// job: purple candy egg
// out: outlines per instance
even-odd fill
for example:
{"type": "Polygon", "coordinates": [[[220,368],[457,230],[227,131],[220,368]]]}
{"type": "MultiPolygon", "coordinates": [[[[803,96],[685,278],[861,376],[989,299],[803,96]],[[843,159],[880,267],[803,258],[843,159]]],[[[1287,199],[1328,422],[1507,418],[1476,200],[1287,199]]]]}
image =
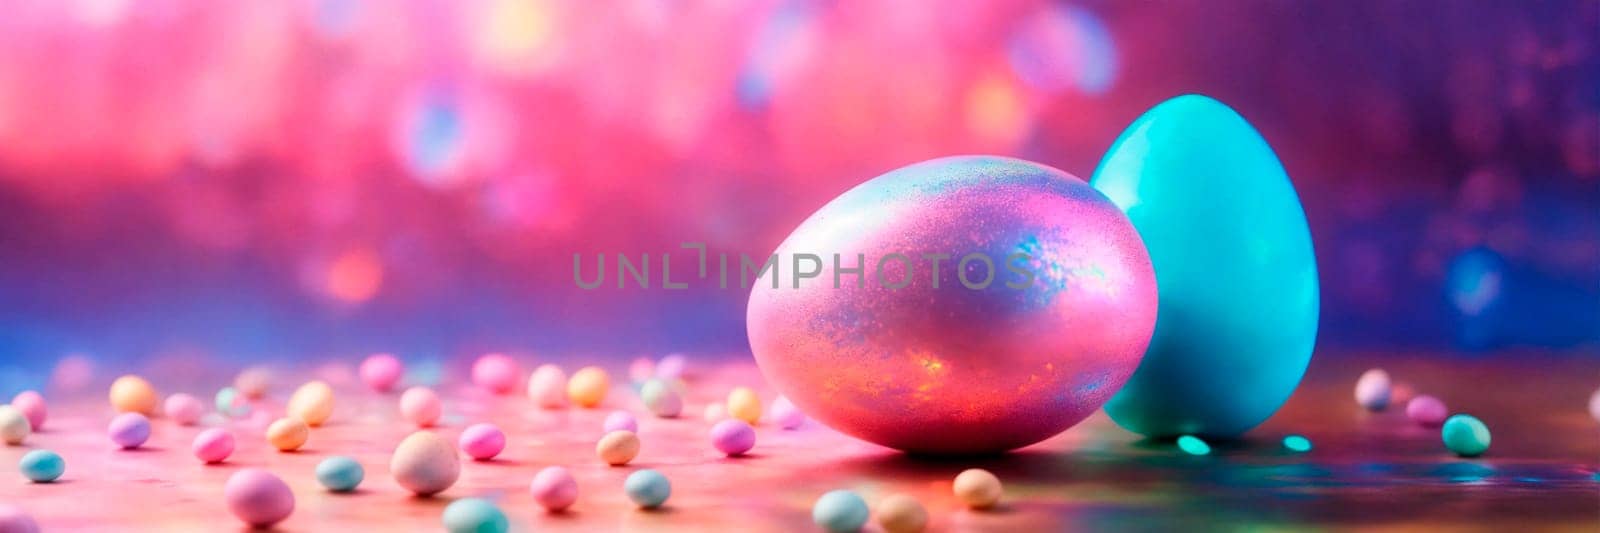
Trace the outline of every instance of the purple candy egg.
{"type": "Polygon", "coordinates": [[[729,456],[735,456],[742,455],[755,446],[756,436],[754,429],[746,422],[736,419],[725,419],[713,426],[710,434],[713,446],[721,452],[729,456]]]}
{"type": "Polygon", "coordinates": [[[114,418],[108,428],[108,435],[113,442],[124,449],[132,449],[140,447],[147,441],[151,433],[151,426],[149,420],[144,415],[133,412],[121,414],[114,418]]]}
{"type": "Polygon", "coordinates": [[[619,410],[610,413],[605,420],[603,427],[604,432],[609,433],[614,431],[623,430],[636,433],[638,432],[638,425],[636,417],[627,411],[619,410]]]}

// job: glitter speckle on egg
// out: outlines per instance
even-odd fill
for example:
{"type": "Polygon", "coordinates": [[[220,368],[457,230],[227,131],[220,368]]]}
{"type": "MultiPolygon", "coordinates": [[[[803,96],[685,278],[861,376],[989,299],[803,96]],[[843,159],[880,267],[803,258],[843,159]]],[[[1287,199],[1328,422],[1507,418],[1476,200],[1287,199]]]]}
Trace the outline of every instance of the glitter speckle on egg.
{"type": "Polygon", "coordinates": [[[895,170],[849,190],[814,213],[777,248],[778,280],[769,272],[754,282],[746,318],[752,351],[768,380],[808,415],[833,428],[871,442],[913,453],[954,454],[1004,451],[1032,444],[1069,428],[1100,407],[1136,369],[1153,331],[1157,301],[1154,273],[1140,238],[1123,212],[1080,179],[1056,169],[1021,160],[986,156],[940,158],[895,170]]]}

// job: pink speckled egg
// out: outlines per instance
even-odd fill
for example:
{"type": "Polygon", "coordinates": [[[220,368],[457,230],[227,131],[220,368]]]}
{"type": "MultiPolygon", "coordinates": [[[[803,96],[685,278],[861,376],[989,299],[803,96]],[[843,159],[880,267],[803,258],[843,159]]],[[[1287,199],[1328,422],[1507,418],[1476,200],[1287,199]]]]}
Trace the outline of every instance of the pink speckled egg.
{"type": "Polygon", "coordinates": [[[1405,412],[1408,418],[1420,425],[1427,427],[1440,427],[1450,414],[1446,405],[1442,400],[1430,395],[1416,395],[1406,405],[1405,412]]]}
{"type": "Polygon", "coordinates": [[[183,393],[176,393],[169,396],[164,403],[164,412],[167,417],[179,425],[188,426],[196,424],[204,414],[204,403],[194,396],[183,393]]]}
{"type": "Polygon", "coordinates": [[[404,366],[393,354],[379,353],[368,356],[359,366],[358,373],[363,383],[375,392],[386,392],[392,390],[398,383],[404,374],[404,366]]]}
{"type": "Polygon", "coordinates": [[[549,466],[537,473],[530,485],[530,489],[537,503],[542,507],[551,512],[561,512],[576,502],[578,495],[578,486],[574,477],[566,468],[559,466],[549,466]]]}
{"type": "Polygon", "coordinates": [[[242,521],[254,528],[268,528],[291,516],[295,506],[294,494],[285,482],[270,472],[256,468],[247,468],[234,473],[227,481],[224,488],[224,495],[229,511],[242,521]]]}
{"type": "Polygon", "coordinates": [[[783,395],[821,423],[861,439],[910,452],[948,454],[1003,451],[1035,443],[1071,427],[1101,407],[1131,376],[1144,355],[1156,323],[1157,290],[1150,258],[1137,232],[1121,209],[1077,177],[1043,165],[1001,157],[969,156],[937,159],[892,171],[845,192],[809,217],[775,251],[781,268],[753,280],[746,321],[751,348],[765,376],[783,395]]]}
{"type": "Polygon", "coordinates": [[[28,421],[33,432],[40,431],[47,417],[47,408],[45,398],[39,393],[32,390],[27,390],[16,395],[11,402],[11,406],[17,409],[28,421]]]}
{"type": "Polygon", "coordinates": [[[235,449],[235,438],[228,430],[220,428],[210,428],[196,435],[192,443],[192,451],[195,457],[206,463],[218,463],[227,459],[235,449]]]}
{"type": "Polygon", "coordinates": [[[471,374],[473,383],[487,391],[497,394],[506,394],[512,391],[518,383],[521,372],[520,367],[515,360],[504,354],[493,353],[484,355],[477,359],[472,368],[471,374]]]}
{"type": "Polygon", "coordinates": [[[402,395],[399,402],[400,412],[404,418],[419,427],[430,427],[437,423],[442,414],[442,402],[434,391],[426,387],[417,386],[407,389],[402,395]]]}
{"type": "Polygon", "coordinates": [[[458,440],[458,445],[463,452],[476,460],[482,461],[492,459],[504,450],[506,443],[506,434],[496,426],[488,423],[479,423],[468,427],[463,431],[458,440]]]}

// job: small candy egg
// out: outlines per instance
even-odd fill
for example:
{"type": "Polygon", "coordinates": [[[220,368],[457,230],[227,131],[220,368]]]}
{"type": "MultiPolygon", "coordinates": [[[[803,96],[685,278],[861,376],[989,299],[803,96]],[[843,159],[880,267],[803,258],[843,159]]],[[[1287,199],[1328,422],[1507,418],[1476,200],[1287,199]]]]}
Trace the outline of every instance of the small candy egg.
{"type": "Polygon", "coordinates": [[[183,393],[176,393],[169,396],[164,403],[164,412],[167,417],[179,425],[188,426],[196,424],[204,414],[204,404],[197,398],[191,395],[183,393]]]}
{"type": "Polygon", "coordinates": [[[840,489],[826,492],[813,504],[812,517],[814,524],[831,533],[850,533],[858,531],[866,524],[870,515],[868,507],[863,499],[854,491],[840,489]]]}
{"type": "Polygon", "coordinates": [[[266,430],[267,441],[276,449],[287,452],[297,450],[305,444],[309,437],[310,431],[309,427],[303,420],[293,417],[285,417],[272,422],[266,430]]]}
{"type": "Polygon", "coordinates": [[[729,418],[726,411],[725,405],[719,402],[707,404],[704,409],[703,418],[705,422],[714,424],[721,421],[729,418]]]}
{"type": "Polygon", "coordinates": [[[397,483],[405,489],[422,496],[432,495],[447,489],[456,482],[460,474],[460,465],[457,451],[449,441],[430,431],[418,431],[405,438],[396,448],[390,462],[390,471],[397,483]]]}
{"type": "Polygon", "coordinates": [[[133,449],[142,446],[148,439],[151,433],[151,426],[149,420],[142,414],[135,412],[126,412],[114,417],[108,428],[108,435],[113,442],[124,449],[133,449]]]}
{"type": "Polygon", "coordinates": [[[228,430],[221,428],[210,428],[198,433],[192,442],[191,450],[195,457],[205,463],[219,463],[227,459],[235,449],[235,438],[228,430]]]}
{"type": "Polygon", "coordinates": [[[645,509],[654,509],[663,505],[671,495],[671,486],[669,481],[664,475],[653,469],[641,469],[630,474],[625,480],[624,489],[627,497],[639,507],[645,509]]]}
{"type": "Polygon", "coordinates": [[[304,421],[308,426],[315,427],[319,426],[331,416],[334,408],[334,391],[327,383],[320,381],[311,381],[301,386],[291,395],[286,408],[288,415],[304,421]]]}
{"type": "Polygon", "coordinates": [[[640,391],[640,395],[645,407],[660,418],[672,418],[677,416],[681,413],[683,406],[683,400],[681,394],[666,382],[660,379],[652,379],[643,384],[640,391]]]}
{"type": "Polygon", "coordinates": [[[729,393],[726,406],[728,414],[732,417],[746,422],[753,425],[758,423],[762,415],[761,401],[755,391],[747,387],[737,387],[729,393]]]}
{"type": "Polygon", "coordinates": [[[387,392],[391,390],[397,385],[404,373],[404,366],[393,354],[379,353],[368,356],[359,366],[358,373],[362,381],[372,390],[378,392],[387,392]]]}
{"type": "Polygon", "coordinates": [[[608,375],[604,369],[594,366],[589,366],[579,370],[572,375],[567,384],[566,390],[568,397],[572,403],[581,407],[591,408],[599,405],[604,399],[610,387],[608,375]]]}
{"type": "Polygon", "coordinates": [[[1210,445],[1201,438],[1191,435],[1182,435],[1177,439],[1176,443],[1179,449],[1188,454],[1198,456],[1208,455],[1211,451],[1210,445]]]}
{"type": "Polygon", "coordinates": [[[603,430],[608,433],[614,431],[623,430],[636,433],[638,432],[638,425],[636,417],[627,411],[619,410],[610,413],[605,420],[603,426],[603,430]]]}
{"type": "Polygon", "coordinates": [[[461,450],[469,456],[479,461],[492,459],[504,450],[506,443],[506,437],[503,431],[494,425],[487,423],[480,423],[468,427],[463,431],[458,440],[458,444],[461,450]]]}
{"type": "Polygon", "coordinates": [[[9,445],[20,445],[32,432],[31,426],[26,417],[21,411],[10,405],[0,405],[0,439],[9,445]]]}
{"type": "Polygon", "coordinates": [[[242,394],[232,387],[224,387],[217,392],[214,398],[214,406],[216,411],[229,418],[236,418],[245,416],[251,413],[250,405],[245,402],[242,394]]]}
{"type": "Polygon", "coordinates": [[[480,498],[461,498],[451,503],[445,508],[442,518],[445,529],[450,533],[503,533],[509,530],[509,523],[505,514],[490,501],[480,498]]]}
{"type": "Polygon", "coordinates": [[[784,396],[779,396],[772,404],[767,413],[768,421],[783,429],[789,430],[796,429],[805,423],[806,418],[803,412],[784,396]]]}
{"type": "Polygon", "coordinates": [[[414,386],[406,390],[402,395],[399,401],[399,407],[403,417],[419,427],[429,427],[435,424],[442,415],[442,402],[434,391],[426,387],[414,386]]]}
{"type": "Polygon", "coordinates": [[[674,353],[663,357],[655,364],[655,376],[661,379],[670,381],[682,378],[687,370],[687,358],[684,354],[674,353]]]}
{"type": "Polygon", "coordinates": [[[1588,406],[1589,413],[1595,421],[1600,422],[1600,389],[1598,389],[1591,395],[1588,406]]]}
{"type": "Polygon", "coordinates": [[[245,369],[236,376],[234,382],[234,387],[248,399],[259,399],[265,397],[270,388],[272,377],[271,371],[266,368],[257,366],[245,369]]]}
{"type": "Polygon", "coordinates": [[[530,485],[530,489],[537,503],[548,511],[553,512],[561,512],[576,502],[578,495],[578,486],[575,479],[566,468],[559,466],[549,466],[537,473],[530,485]]]}
{"type": "Polygon", "coordinates": [[[630,382],[636,385],[641,384],[645,381],[655,376],[655,362],[647,358],[640,357],[633,360],[629,368],[629,372],[630,382]]]}
{"type": "Polygon", "coordinates": [[[565,373],[559,366],[552,364],[545,364],[538,367],[529,378],[527,389],[528,397],[541,407],[552,409],[566,407],[568,401],[566,391],[567,378],[565,373]]]}
{"type": "Polygon", "coordinates": [[[315,469],[315,477],[319,483],[332,492],[350,492],[357,488],[364,478],[364,469],[360,463],[353,458],[346,456],[334,456],[320,462],[315,469]]]}
{"type": "Polygon", "coordinates": [[[953,491],[956,497],[964,504],[973,509],[987,509],[995,506],[1002,497],[1003,489],[1001,482],[995,475],[983,469],[974,468],[963,471],[954,478],[953,491]]]}
{"type": "Polygon", "coordinates": [[[39,533],[40,529],[36,521],[29,515],[17,507],[5,504],[0,504],[0,532],[11,533],[39,533]]]}
{"type": "Polygon", "coordinates": [[[925,529],[929,518],[926,510],[922,504],[912,496],[905,494],[894,494],[880,501],[877,507],[877,521],[884,531],[888,533],[918,533],[925,529]]]}
{"type": "Polygon", "coordinates": [[[61,476],[65,469],[65,463],[61,456],[51,450],[37,449],[29,452],[22,457],[19,463],[19,470],[23,476],[35,483],[46,483],[53,482],[61,476]]]}
{"type": "Polygon", "coordinates": [[[268,528],[291,516],[295,506],[295,501],[293,493],[285,482],[270,472],[256,468],[245,468],[231,475],[224,486],[224,495],[229,511],[245,523],[256,528],[268,528]]]}
{"type": "Polygon", "coordinates": [[[1425,427],[1439,427],[1449,415],[1448,408],[1442,400],[1430,395],[1418,395],[1407,402],[1405,411],[1408,418],[1414,422],[1425,427]]]}
{"type": "Polygon", "coordinates": [[[1392,384],[1389,374],[1382,369],[1374,368],[1363,373],[1356,382],[1355,391],[1355,398],[1358,404],[1370,411],[1382,411],[1387,407],[1390,401],[1392,392],[1392,384]]]}
{"type": "Polygon", "coordinates": [[[520,367],[516,361],[507,355],[499,353],[491,353],[479,357],[475,362],[472,368],[471,373],[473,383],[487,391],[496,394],[506,394],[514,389],[521,372],[520,367]]]}
{"type": "Polygon", "coordinates": [[[737,456],[742,455],[752,449],[756,442],[756,433],[751,425],[741,420],[735,419],[728,419],[719,422],[713,426],[710,434],[713,445],[716,449],[728,456],[737,456]]]}
{"type": "Polygon", "coordinates": [[[623,430],[617,430],[605,434],[598,442],[596,446],[596,455],[608,464],[614,466],[624,465],[633,460],[639,453],[641,446],[641,441],[634,432],[623,430]]]}
{"type": "Polygon", "coordinates": [[[38,431],[42,428],[47,416],[46,402],[43,396],[36,391],[28,390],[17,394],[10,403],[27,418],[33,431],[38,431]]]}
{"type": "Polygon", "coordinates": [[[1449,417],[1442,425],[1441,434],[1445,446],[1454,453],[1463,457],[1475,457],[1484,453],[1489,447],[1491,440],[1491,435],[1489,430],[1483,422],[1473,416],[1465,414],[1458,414],[1449,417]]]}
{"type": "Polygon", "coordinates": [[[1306,437],[1298,435],[1290,435],[1285,437],[1282,441],[1284,448],[1295,453],[1302,453],[1311,451],[1313,447],[1312,442],[1306,437]]]}
{"type": "Polygon", "coordinates": [[[159,396],[156,390],[149,382],[138,376],[132,375],[125,375],[116,379],[111,386],[109,394],[110,403],[115,411],[119,413],[134,412],[150,416],[154,415],[158,406],[159,396]]]}

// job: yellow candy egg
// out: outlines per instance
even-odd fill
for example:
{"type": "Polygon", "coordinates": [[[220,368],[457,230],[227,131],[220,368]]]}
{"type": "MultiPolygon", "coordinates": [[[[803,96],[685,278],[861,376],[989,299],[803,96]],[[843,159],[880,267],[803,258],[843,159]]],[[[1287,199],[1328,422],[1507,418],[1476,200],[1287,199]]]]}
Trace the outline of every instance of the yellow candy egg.
{"type": "Polygon", "coordinates": [[[299,418],[289,417],[276,420],[267,428],[266,436],[269,444],[281,451],[295,451],[304,445],[308,439],[310,433],[309,426],[299,418]]]}
{"type": "Polygon", "coordinates": [[[582,407],[597,407],[605,397],[609,389],[609,379],[606,371],[599,367],[589,366],[579,370],[572,375],[567,384],[567,394],[572,403],[582,407]]]}
{"type": "Polygon", "coordinates": [[[762,414],[762,408],[759,396],[751,389],[747,387],[737,387],[731,391],[728,397],[726,406],[727,414],[733,418],[741,420],[753,425],[758,423],[762,414]]]}
{"type": "Polygon", "coordinates": [[[961,472],[955,479],[953,485],[953,491],[956,497],[965,505],[974,509],[986,509],[995,506],[1001,498],[1003,490],[1000,480],[993,474],[986,470],[974,468],[961,472]]]}
{"type": "Polygon", "coordinates": [[[290,398],[286,409],[289,416],[300,419],[312,427],[319,426],[331,416],[334,405],[334,394],[332,389],[327,383],[320,381],[311,381],[298,388],[290,398]]]}
{"type": "Polygon", "coordinates": [[[110,403],[117,413],[135,412],[149,416],[155,415],[159,401],[159,395],[154,387],[147,381],[139,376],[131,375],[125,375],[116,379],[111,386],[109,394],[110,403]]]}
{"type": "Polygon", "coordinates": [[[21,445],[31,432],[31,426],[29,422],[21,411],[9,405],[0,404],[0,440],[9,445],[21,445]]]}
{"type": "Polygon", "coordinates": [[[610,465],[617,466],[626,464],[635,458],[639,453],[641,445],[640,440],[635,433],[625,430],[618,430],[607,433],[596,445],[596,454],[605,462],[610,465]]]}

